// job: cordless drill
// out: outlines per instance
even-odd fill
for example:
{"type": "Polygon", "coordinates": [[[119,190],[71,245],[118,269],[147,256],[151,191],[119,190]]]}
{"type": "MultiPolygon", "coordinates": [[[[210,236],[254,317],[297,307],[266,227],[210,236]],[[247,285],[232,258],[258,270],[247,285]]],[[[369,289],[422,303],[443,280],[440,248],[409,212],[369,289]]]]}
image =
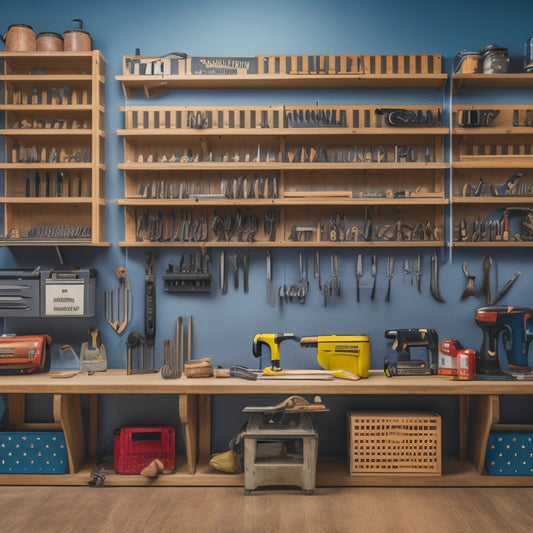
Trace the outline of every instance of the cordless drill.
{"type": "Polygon", "coordinates": [[[477,308],[474,321],[483,330],[483,340],[482,345],[476,356],[476,373],[481,380],[483,376],[491,376],[487,379],[495,379],[495,375],[502,379],[509,378],[508,374],[500,369],[498,348],[499,342],[499,334],[502,333],[502,343],[507,355],[509,368],[507,370],[527,372],[532,370],[528,365],[528,352],[530,343],[533,338],[533,309],[525,307],[498,305],[477,308]]]}
{"type": "Polygon", "coordinates": [[[280,363],[280,353],[279,344],[286,340],[292,340],[299,342],[300,339],[292,333],[261,333],[254,336],[253,347],[252,351],[255,358],[260,358],[262,354],[262,346],[266,345],[270,347],[271,363],[270,370],[274,372],[278,372],[282,370],[280,363]]]}

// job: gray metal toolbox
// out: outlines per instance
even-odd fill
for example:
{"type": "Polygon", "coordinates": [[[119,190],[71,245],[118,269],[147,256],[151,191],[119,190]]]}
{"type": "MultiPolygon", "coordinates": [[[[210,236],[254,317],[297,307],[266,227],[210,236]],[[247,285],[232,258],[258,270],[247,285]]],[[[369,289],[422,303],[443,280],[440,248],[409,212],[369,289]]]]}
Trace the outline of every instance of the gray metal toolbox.
{"type": "Polygon", "coordinates": [[[40,315],[40,269],[38,267],[32,270],[26,269],[11,270],[7,269],[0,269],[0,317],[36,317],[40,315]]]}

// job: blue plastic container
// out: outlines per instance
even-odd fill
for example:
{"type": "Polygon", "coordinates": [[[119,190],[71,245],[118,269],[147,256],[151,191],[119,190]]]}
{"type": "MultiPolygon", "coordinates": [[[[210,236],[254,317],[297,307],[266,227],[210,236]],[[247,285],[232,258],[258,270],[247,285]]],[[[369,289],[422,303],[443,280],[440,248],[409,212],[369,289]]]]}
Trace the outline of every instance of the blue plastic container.
{"type": "Polygon", "coordinates": [[[63,432],[0,432],[0,474],[63,474],[68,473],[68,457],[65,439],[63,432]]]}
{"type": "Polygon", "coordinates": [[[528,476],[533,475],[533,433],[505,432],[492,432],[489,436],[485,464],[488,475],[497,475],[528,476]]]}

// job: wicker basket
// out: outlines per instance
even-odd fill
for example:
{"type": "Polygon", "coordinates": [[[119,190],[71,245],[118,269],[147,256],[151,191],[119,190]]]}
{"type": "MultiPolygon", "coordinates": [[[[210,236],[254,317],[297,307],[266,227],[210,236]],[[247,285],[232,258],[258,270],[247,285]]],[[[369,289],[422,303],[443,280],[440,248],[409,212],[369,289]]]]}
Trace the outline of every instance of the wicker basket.
{"type": "Polygon", "coordinates": [[[415,411],[411,412],[348,411],[348,453],[350,474],[388,474],[401,473],[435,475],[441,475],[441,417],[435,413],[415,411]]]}

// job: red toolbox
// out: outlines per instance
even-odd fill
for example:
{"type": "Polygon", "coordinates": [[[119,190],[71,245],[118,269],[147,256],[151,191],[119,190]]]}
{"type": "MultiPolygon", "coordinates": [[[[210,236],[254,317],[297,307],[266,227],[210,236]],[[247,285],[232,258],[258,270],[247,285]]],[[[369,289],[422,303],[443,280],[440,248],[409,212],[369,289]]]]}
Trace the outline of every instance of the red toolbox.
{"type": "Polygon", "coordinates": [[[164,464],[164,473],[171,473],[175,467],[175,428],[167,426],[150,426],[146,427],[124,427],[115,431],[114,442],[114,467],[117,474],[138,474],[154,460],[158,459],[164,464]]]}

